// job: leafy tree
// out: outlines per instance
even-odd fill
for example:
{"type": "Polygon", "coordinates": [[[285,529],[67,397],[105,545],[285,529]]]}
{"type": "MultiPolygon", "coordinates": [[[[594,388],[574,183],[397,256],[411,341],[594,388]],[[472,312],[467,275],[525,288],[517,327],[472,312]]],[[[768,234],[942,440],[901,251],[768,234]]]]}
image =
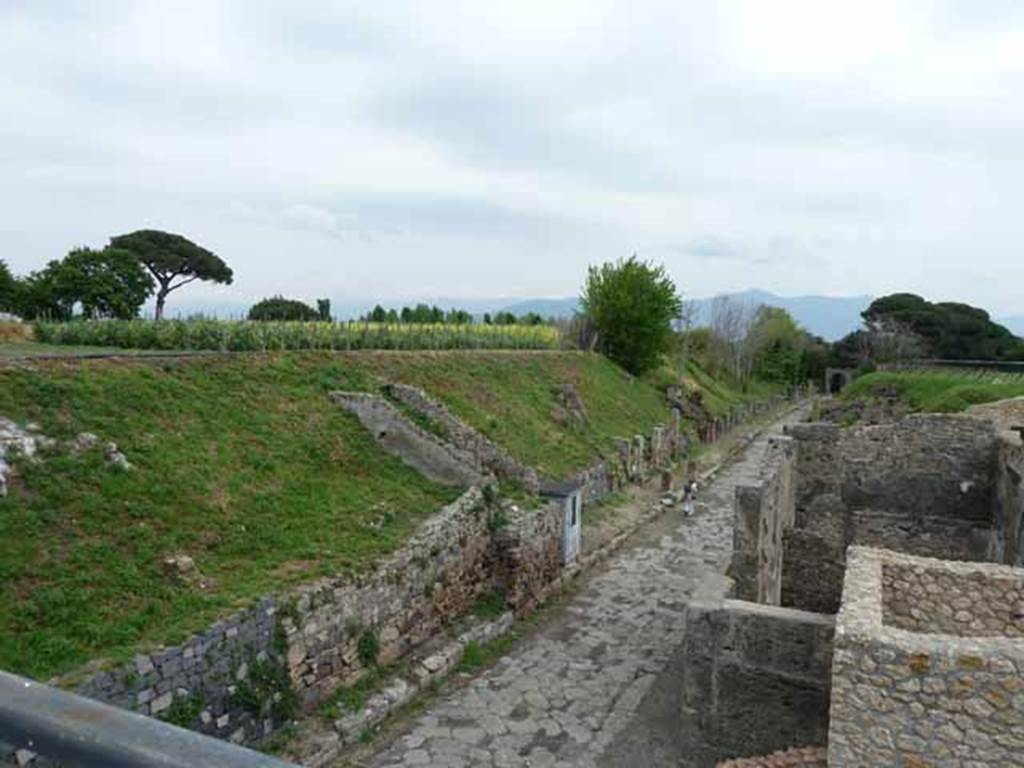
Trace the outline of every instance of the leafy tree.
{"type": "Polygon", "coordinates": [[[534,326],[543,324],[544,320],[537,312],[529,312],[517,318],[517,323],[521,325],[534,326]]]}
{"type": "Polygon", "coordinates": [[[610,358],[635,374],[640,374],[657,366],[662,355],[670,350],[672,339],[672,321],[680,314],[682,302],[674,284],[662,268],[633,258],[590,267],[580,302],[583,313],[590,319],[598,333],[600,349],[610,358]]]}
{"type": "Polygon", "coordinates": [[[862,314],[868,333],[876,336],[876,346],[884,342],[901,342],[899,347],[905,351],[910,340],[915,340],[922,348],[916,353],[948,359],[1004,360],[1014,358],[1021,351],[1022,341],[1004,327],[992,321],[985,310],[961,303],[947,302],[932,303],[915,294],[898,293],[876,299],[862,314]]]}
{"type": "Polygon", "coordinates": [[[378,323],[384,323],[387,319],[387,311],[378,303],[367,316],[367,321],[378,323]]]}
{"type": "Polygon", "coordinates": [[[17,282],[4,260],[0,260],[0,311],[11,312],[15,311],[16,307],[16,302],[17,282]]]}
{"type": "Polygon", "coordinates": [[[151,274],[158,284],[155,311],[156,320],[162,319],[167,297],[170,293],[196,280],[210,281],[222,284],[232,284],[233,272],[220,257],[180,235],[154,230],[140,230],[135,232],[117,236],[111,239],[110,247],[129,251],[151,274]]]}
{"type": "Polygon", "coordinates": [[[330,299],[323,298],[325,299],[317,299],[317,312],[320,320],[327,322],[331,322],[331,303],[330,299]]]}
{"type": "Polygon", "coordinates": [[[18,294],[19,311],[27,317],[66,320],[72,318],[76,305],[81,307],[82,316],[90,319],[103,318],[129,319],[137,316],[142,305],[155,289],[153,280],[133,254],[124,250],[109,247],[102,250],[79,248],[72,250],[64,259],[50,261],[43,270],[32,273],[20,283],[18,294]]]}
{"type": "Polygon", "coordinates": [[[138,316],[140,308],[154,290],[154,281],[131,252],[109,247],[102,250],[83,248],[74,249],[61,262],[51,262],[47,269],[52,271],[55,292],[62,300],[71,304],[80,303],[85,318],[106,318],[129,319],[138,316]]]}
{"type": "Polygon", "coordinates": [[[320,313],[307,304],[298,300],[284,298],[283,296],[275,296],[261,300],[250,308],[247,319],[254,321],[315,321],[320,319],[320,313]]]}
{"type": "Polygon", "coordinates": [[[753,358],[753,373],[755,377],[763,380],[786,384],[795,384],[801,380],[801,363],[806,342],[806,334],[784,308],[761,306],[758,311],[749,337],[753,358]]]}
{"type": "Polygon", "coordinates": [[[500,311],[494,316],[493,321],[495,325],[512,325],[516,324],[516,317],[513,313],[506,311],[500,311]]]}

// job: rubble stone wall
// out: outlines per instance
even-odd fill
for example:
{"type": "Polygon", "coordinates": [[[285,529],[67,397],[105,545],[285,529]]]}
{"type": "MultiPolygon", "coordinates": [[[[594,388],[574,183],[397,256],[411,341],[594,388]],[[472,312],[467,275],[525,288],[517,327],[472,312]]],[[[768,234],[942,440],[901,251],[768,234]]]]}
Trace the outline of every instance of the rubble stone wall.
{"type": "Polygon", "coordinates": [[[408,542],[369,573],[323,580],[262,600],[177,646],[137,655],[131,663],[92,676],[77,689],[89,697],[181,724],[202,732],[242,743],[258,743],[298,710],[312,710],[340,685],[352,683],[364,672],[367,659],[360,646],[376,645],[380,663],[397,660],[492,591],[506,589],[509,606],[522,609],[559,574],[558,550],[561,514],[559,505],[509,512],[507,525],[497,526],[480,490],[474,488],[425,522],[408,542]]]}
{"type": "MultiPolygon", "coordinates": [[[[1005,592],[1018,594],[1024,571],[1000,565],[943,561],[854,546],[849,552],[842,607],[836,621],[828,755],[830,768],[859,768],[867,765],[976,767],[1020,765],[1024,747],[1024,640],[1018,635],[987,628],[985,637],[935,633],[955,628],[941,608],[940,591],[950,589],[952,601],[976,596],[999,604],[1010,599],[1005,592]]],[[[972,621],[989,626],[986,607],[967,608],[963,624],[969,634],[972,621]]],[[[1000,623],[1006,630],[1006,617],[1000,617],[1000,623]]]]}

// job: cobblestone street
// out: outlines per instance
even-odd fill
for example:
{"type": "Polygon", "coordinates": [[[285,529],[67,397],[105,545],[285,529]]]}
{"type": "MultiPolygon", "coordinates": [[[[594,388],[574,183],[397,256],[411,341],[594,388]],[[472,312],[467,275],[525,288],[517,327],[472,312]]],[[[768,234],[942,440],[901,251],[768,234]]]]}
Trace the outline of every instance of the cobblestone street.
{"type": "Polygon", "coordinates": [[[754,480],[769,434],[799,416],[792,414],[759,436],[735,462],[725,468],[702,492],[696,515],[686,519],[676,507],[639,532],[621,552],[611,558],[550,624],[522,644],[469,684],[439,699],[392,743],[365,763],[374,768],[390,766],[560,766],[654,766],[686,764],[672,736],[678,728],[678,676],[671,663],[684,632],[683,609],[689,598],[721,596],[729,585],[725,573],[731,554],[733,492],[737,484],[754,480]]]}

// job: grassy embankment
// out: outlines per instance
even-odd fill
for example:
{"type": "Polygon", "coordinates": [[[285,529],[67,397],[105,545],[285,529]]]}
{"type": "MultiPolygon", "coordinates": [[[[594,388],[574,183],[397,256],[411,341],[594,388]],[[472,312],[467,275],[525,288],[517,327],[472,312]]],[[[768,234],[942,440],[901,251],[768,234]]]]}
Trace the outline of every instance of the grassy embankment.
{"type": "Polygon", "coordinates": [[[422,386],[519,458],[556,477],[587,465],[611,449],[611,437],[641,432],[668,418],[660,393],[646,382],[635,382],[600,356],[575,353],[283,353],[174,360],[52,361],[0,366],[0,414],[21,423],[37,422],[45,434],[65,440],[87,431],[117,443],[137,469],[124,473],[108,468],[100,451],[52,453],[39,463],[15,461],[19,473],[8,497],[0,500],[0,668],[40,677],[66,672],[93,658],[125,659],[139,644],[174,643],[257,596],[324,574],[355,571],[396,548],[422,519],[456,496],[459,490],[435,486],[381,451],[353,417],[328,402],[325,392],[338,388],[374,390],[377,375],[422,386]],[[164,557],[187,552],[216,587],[206,592],[173,586],[161,571],[164,557]],[[571,382],[586,404],[587,420],[575,423],[553,418],[558,386],[571,382]]]}
{"type": "Polygon", "coordinates": [[[1024,395],[1024,375],[963,369],[948,370],[917,370],[894,372],[877,372],[860,377],[840,395],[839,400],[846,403],[896,397],[915,412],[960,412],[972,405],[1000,400],[1024,395]]]}

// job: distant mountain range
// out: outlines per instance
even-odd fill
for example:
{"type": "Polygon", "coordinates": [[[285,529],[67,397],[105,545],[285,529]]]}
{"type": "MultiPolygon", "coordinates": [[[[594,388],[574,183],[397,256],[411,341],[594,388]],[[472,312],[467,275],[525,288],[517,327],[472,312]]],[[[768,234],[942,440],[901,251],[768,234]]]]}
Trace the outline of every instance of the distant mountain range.
{"type": "MultiPolygon", "coordinates": [[[[725,295],[732,299],[742,301],[756,306],[761,305],[780,307],[788,311],[797,322],[813,334],[833,341],[862,326],[860,314],[872,301],[872,296],[835,297],[815,296],[781,297],[766,291],[754,289],[725,295]]],[[[516,314],[535,312],[544,317],[562,317],[572,315],[578,308],[578,298],[519,301],[502,308],[516,314]]],[[[697,308],[696,324],[706,324],[710,318],[710,307],[715,297],[692,299],[697,308]]]]}

